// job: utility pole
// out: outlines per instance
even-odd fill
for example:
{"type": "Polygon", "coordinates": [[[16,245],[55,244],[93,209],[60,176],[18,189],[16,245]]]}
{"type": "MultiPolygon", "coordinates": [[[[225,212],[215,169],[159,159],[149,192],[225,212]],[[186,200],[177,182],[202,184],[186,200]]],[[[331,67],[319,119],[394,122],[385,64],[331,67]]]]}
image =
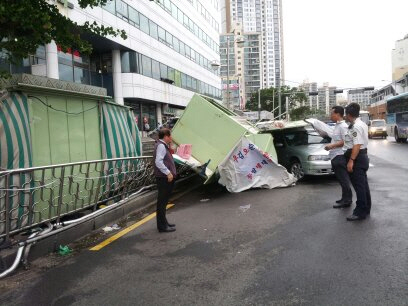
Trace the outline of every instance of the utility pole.
{"type": "Polygon", "coordinates": [[[230,72],[229,71],[229,50],[230,38],[228,34],[227,36],[227,108],[230,109],[230,93],[229,76],[230,72]]]}
{"type": "Polygon", "coordinates": [[[258,119],[260,122],[261,118],[261,88],[259,88],[258,91],[258,119]]]}
{"type": "Polygon", "coordinates": [[[286,118],[288,122],[290,121],[289,106],[289,98],[290,97],[286,96],[286,118]]]}
{"type": "Polygon", "coordinates": [[[279,112],[279,116],[278,118],[280,121],[281,117],[281,113],[282,115],[281,108],[281,92],[280,81],[279,79],[278,88],[278,102],[279,112]]]}

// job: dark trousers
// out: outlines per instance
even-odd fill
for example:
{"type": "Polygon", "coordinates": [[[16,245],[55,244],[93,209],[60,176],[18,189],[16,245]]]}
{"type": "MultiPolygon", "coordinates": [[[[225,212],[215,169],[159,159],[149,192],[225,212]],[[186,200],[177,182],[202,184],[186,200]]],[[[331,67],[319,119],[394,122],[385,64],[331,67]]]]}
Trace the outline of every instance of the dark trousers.
{"type": "Polygon", "coordinates": [[[358,216],[365,217],[370,214],[371,206],[371,196],[367,178],[367,171],[369,167],[369,159],[367,153],[361,151],[357,157],[354,162],[353,172],[349,173],[351,181],[357,196],[356,207],[354,210],[353,214],[358,216]]]}
{"type": "Polygon", "coordinates": [[[345,203],[351,203],[352,201],[352,194],[350,178],[349,174],[347,171],[347,163],[346,159],[344,155],[338,155],[331,160],[331,165],[336,177],[338,180],[342,189],[342,195],[341,200],[345,203]]]}
{"type": "Polygon", "coordinates": [[[168,223],[166,217],[166,207],[168,203],[171,194],[174,186],[174,179],[172,182],[168,182],[168,181],[167,177],[156,177],[157,186],[158,192],[157,204],[156,215],[157,223],[157,227],[159,230],[163,230],[167,228],[168,227],[168,223]]]}

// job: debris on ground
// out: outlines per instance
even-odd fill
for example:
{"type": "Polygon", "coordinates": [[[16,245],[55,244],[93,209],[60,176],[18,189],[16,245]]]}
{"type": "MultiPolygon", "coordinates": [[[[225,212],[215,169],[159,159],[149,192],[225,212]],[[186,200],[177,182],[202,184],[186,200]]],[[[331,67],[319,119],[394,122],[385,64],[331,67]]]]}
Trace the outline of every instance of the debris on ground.
{"type": "Polygon", "coordinates": [[[240,206],[239,209],[243,212],[245,212],[250,209],[251,205],[249,203],[248,205],[240,206]]]}
{"type": "Polygon", "coordinates": [[[59,255],[63,256],[71,254],[73,250],[71,249],[66,245],[64,246],[60,245],[58,251],[59,255]]]}
{"type": "Polygon", "coordinates": [[[111,225],[113,226],[107,226],[102,229],[105,233],[111,232],[112,231],[121,229],[121,227],[116,224],[111,225]]]}

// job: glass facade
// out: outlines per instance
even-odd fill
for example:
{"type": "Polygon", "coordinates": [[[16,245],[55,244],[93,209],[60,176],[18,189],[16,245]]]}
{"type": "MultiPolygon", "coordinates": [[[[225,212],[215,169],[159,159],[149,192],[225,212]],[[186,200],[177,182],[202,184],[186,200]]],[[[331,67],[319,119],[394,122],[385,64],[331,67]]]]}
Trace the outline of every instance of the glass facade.
{"type": "Polygon", "coordinates": [[[58,46],[58,56],[59,78],[61,80],[78,83],[102,87],[106,87],[108,96],[113,96],[112,60],[111,53],[99,54],[93,54],[90,56],[84,55],[77,51],[69,49],[64,53],[58,46]]]}
{"type": "Polygon", "coordinates": [[[36,51],[35,55],[31,55],[27,58],[25,58],[18,63],[14,63],[12,64],[7,62],[5,53],[0,51],[0,69],[8,72],[12,74],[17,73],[25,73],[32,74],[31,67],[33,65],[46,64],[46,55],[44,46],[39,46],[36,51]]]}
{"type": "Polygon", "coordinates": [[[166,65],[139,53],[134,51],[121,51],[121,65],[123,73],[135,73],[159,80],[167,79],[173,81],[173,85],[207,96],[217,99],[221,99],[221,91],[217,88],[166,65]]]}
{"type": "MultiPolygon", "coordinates": [[[[184,43],[180,40],[148,18],[121,0],[112,0],[107,2],[107,3],[103,8],[134,26],[140,29],[140,30],[164,44],[168,47],[179,53],[200,66],[217,75],[219,73],[211,68],[211,61],[189,46],[184,43]],[[113,13],[111,8],[116,8],[116,9],[113,13]]],[[[218,53],[219,53],[219,46],[214,41],[208,42],[209,38],[205,33],[201,36],[205,35],[205,43],[218,53]]],[[[187,25],[191,23],[191,21],[187,16],[183,14],[183,18],[186,18],[187,25]]],[[[168,5],[173,5],[170,1],[168,5]]],[[[178,10],[177,12],[182,12],[178,10]]]]}
{"type": "Polygon", "coordinates": [[[156,105],[154,104],[144,103],[129,101],[125,101],[125,105],[126,105],[132,108],[133,114],[136,122],[140,131],[147,131],[145,128],[144,123],[146,122],[148,123],[150,127],[149,131],[154,130],[158,125],[156,111],[156,105]]]}
{"type": "MultiPolygon", "coordinates": [[[[217,43],[213,40],[194,22],[175,5],[172,1],[168,0],[158,0],[157,3],[162,8],[186,28],[194,34],[215,51],[219,54],[219,47],[217,43]]],[[[214,28],[219,33],[219,25],[211,15],[205,9],[198,0],[196,7],[202,15],[204,10],[204,17],[214,28]]]]}

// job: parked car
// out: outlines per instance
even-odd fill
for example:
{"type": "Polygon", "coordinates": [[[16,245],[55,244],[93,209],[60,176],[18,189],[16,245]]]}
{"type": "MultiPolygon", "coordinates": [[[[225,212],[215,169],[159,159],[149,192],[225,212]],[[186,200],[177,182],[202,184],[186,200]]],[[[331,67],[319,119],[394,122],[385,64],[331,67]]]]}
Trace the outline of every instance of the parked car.
{"type": "Polygon", "coordinates": [[[288,171],[295,175],[298,179],[302,179],[306,175],[324,175],[333,174],[329,154],[330,153],[323,148],[330,142],[330,138],[323,138],[317,133],[311,125],[307,125],[297,127],[272,130],[271,132],[274,138],[274,143],[278,158],[278,162],[282,165],[286,167],[288,171]]]}
{"type": "Polygon", "coordinates": [[[387,128],[386,123],[384,119],[377,119],[375,120],[371,120],[369,123],[369,127],[368,134],[369,138],[372,138],[376,136],[381,136],[379,137],[386,138],[387,136],[387,128]]]}

